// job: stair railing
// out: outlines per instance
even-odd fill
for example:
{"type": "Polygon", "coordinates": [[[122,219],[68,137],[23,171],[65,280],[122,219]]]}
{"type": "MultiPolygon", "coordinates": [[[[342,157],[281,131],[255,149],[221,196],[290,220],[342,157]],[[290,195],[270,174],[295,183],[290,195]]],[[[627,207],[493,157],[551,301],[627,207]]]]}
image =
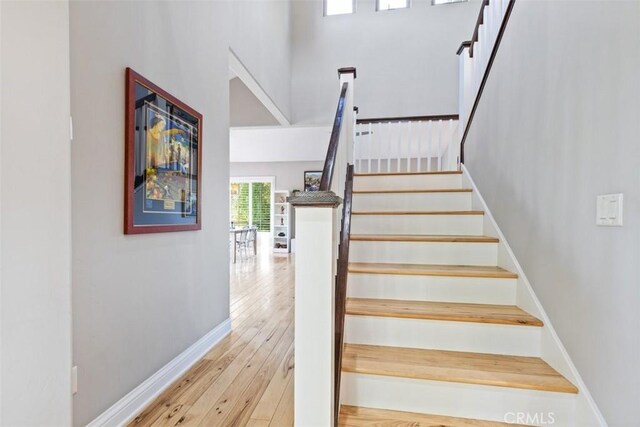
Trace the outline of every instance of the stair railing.
{"type": "Polygon", "coordinates": [[[356,138],[354,162],[357,173],[423,172],[457,170],[458,145],[460,140],[457,114],[447,115],[384,118],[357,119],[356,138]]]}
{"type": "Polygon", "coordinates": [[[335,335],[334,352],[335,356],[334,363],[334,425],[338,425],[339,412],[340,406],[340,391],[342,359],[344,344],[344,328],[346,312],[347,288],[351,219],[353,186],[354,166],[348,165],[346,174],[339,247],[338,252],[337,272],[335,280],[335,335]]]}
{"type": "Polygon", "coordinates": [[[340,94],[320,184],[320,191],[309,191],[293,196],[289,200],[295,210],[296,222],[295,277],[295,334],[294,419],[295,426],[332,426],[336,424],[339,407],[339,369],[343,338],[350,221],[350,197],[352,185],[348,179],[353,176],[352,158],[354,151],[355,124],[353,100],[355,68],[340,68],[338,72],[340,80],[340,94]],[[343,201],[337,194],[344,194],[348,201],[340,212],[337,208],[343,201]]]}
{"type": "Polygon", "coordinates": [[[460,162],[464,164],[464,148],[469,131],[496,55],[514,5],[516,0],[483,0],[471,40],[462,43],[457,52],[459,59],[459,107],[460,127],[463,131],[460,143],[460,162]]]}

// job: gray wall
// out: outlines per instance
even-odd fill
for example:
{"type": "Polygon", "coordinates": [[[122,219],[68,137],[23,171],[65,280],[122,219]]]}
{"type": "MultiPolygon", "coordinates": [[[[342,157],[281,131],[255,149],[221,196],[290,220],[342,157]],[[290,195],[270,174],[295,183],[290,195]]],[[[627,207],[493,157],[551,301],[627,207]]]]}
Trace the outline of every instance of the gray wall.
{"type": "Polygon", "coordinates": [[[261,176],[276,176],[275,190],[287,190],[291,191],[295,189],[304,190],[304,184],[303,179],[305,170],[322,170],[324,163],[323,161],[298,161],[296,162],[236,162],[230,163],[230,177],[261,176]]]}
{"type": "Polygon", "coordinates": [[[238,77],[229,80],[229,105],[230,109],[229,116],[230,126],[234,127],[247,126],[265,126],[278,125],[279,123],[264,105],[249,89],[238,77]]]}
{"type": "Polygon", "coordinates": [[[1,1],[0,6],[0,141],[0,204],[1,208],[0,219],[0,426],[65,426],[71,424],[71,387],[70,380],[71,358],[71,219],[69,107],[69,11],[67,2],[19,2],[1,1]]]}
{"type": "Polygon", "coordinates": [[[640,3],[636,1],[517,1],[467,143],[467,166],[522,266],[564,344],[609,424],[616,427],[635,426],[640,415],[638,355],[640,351],[640,224],[640,141],[640,3]],[[624,192],[624,228],[596,227],[595,222],[596,195],[624,192]]]}
{"type": "Polygon", "coordinates": [[[295,123],[316,124],[330,123],[335,112],[339,90],[336,70],[341,67],[356,66],[358,74],[355,83],[355,105],[360,106],[360,117],[379,117],[458,113],[458,62],[455,53],[461,42],[470,38],[479,9],[478,1],[463,3],[431,6],[431,0],[413,0],[411,9],[375,12],[375,2],[371,0],[358,0],[356,14],[323,17],[323,4],[321,0],[299,0],[293,2],[293,73],[292,77],[293,119],[295,123]]]}
{"type": "Polygon", "coordinates": [[[75,128],[75,138],[72,149],[73,239],[73,358],[79,369],[79,390],[74,399],[74,425],[85,425],[229,316],[228,218],[229,98],[228,50],[230,46],[283,111],[287,111],[289,62],[280,60],[288,47],[282,39],[288,32],[281,27],[289,18],[287,2],[86,2],[79,1],[71,3],[71,102],[75,128]],[[126,236],[122,233],[123,199],[124,71],[127,65],[187,103],[203,114],[203,160],[202,231],[126,236]]]}

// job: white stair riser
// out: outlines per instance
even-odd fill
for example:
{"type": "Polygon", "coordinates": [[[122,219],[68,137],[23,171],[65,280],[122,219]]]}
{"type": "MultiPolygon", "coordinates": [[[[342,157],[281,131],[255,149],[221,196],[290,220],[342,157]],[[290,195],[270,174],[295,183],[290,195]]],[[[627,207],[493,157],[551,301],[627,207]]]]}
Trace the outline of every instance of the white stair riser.
{"type": "Polygon", "coordinates": [[[516,295],[517,279],[509,279],[454,277],[371,274],[350,273],[348,277],[347,294],[351,297],[389,299],[488,304],[516,305],[516,295]]]}
{"type": "Polygon", "coordinates": [[[352,219],[351,234],[412,234],[435,235],[481,235],[483,230],[483,215],[353,215],[352,219]]]}
{"type": "Polygon", "coordinates": [[[358,176],[354,177],[354,190],[385,190],[408,189],[449,189],[462,188],[462,178],[461,174],[437,174],[433,175],[398,175],[366,176],[358,176]]]}
{"type": "Polygon", "coordinates": [[[351,241],[349,258],[350,262],[410,263],[417,264],[475,265],[492,266],[497,265],[497,243],[439,242],[399,242],[377,241],[351,241]]]}
{"type": "Polygon", "coordinates": [[[512,388],[430,381],[349,373],[342,372],[340,400],[342,404],[411,412],[453,415],[457,417],[471,418],[514,423],[518,414],[526,414],[530,415],[528,425],[550,425],[566,427],[574,425],[574,410],[576,403],[576,395],[570,394],[517,389],[512,388]],[[551,423],[551,417],[555,422],[551,423]]]}
{"type": "Polygon", "coordinates": [[[347,315],[345,330],[345,342],[356,344],[360,344],[431,349],[538,357],[540,356],[541,328],[529,326],[505,325],[400,318],[347,315]]]}
{"type": "Polygon", "coordinates": [[[387,193],[353,194],[353,210],[358,211],[425,211],[470,210],[472,206],[472,197],[470,192],[448,192],[444,193],[387,193]]]}

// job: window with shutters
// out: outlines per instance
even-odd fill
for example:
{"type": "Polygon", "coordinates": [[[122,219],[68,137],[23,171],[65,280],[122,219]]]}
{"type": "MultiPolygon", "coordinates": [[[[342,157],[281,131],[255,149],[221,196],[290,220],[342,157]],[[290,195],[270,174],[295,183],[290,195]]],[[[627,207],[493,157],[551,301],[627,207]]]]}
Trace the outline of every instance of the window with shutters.
{"type": "Polygon", "coordinates": [[[231,182],[230,187],[230,220],[233,227],[257,226],[258,231],[270,232],[271,228],[272,200],[272,190],[270,182],[231,182]]]}

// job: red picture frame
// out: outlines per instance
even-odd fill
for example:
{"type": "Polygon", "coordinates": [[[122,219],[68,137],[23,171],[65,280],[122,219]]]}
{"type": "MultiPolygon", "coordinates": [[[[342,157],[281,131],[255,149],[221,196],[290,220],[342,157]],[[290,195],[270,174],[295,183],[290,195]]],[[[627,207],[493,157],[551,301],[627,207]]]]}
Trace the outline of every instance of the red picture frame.
{"type": "Polygon", "coordinates": [[[141,234],[201,230],[202,156],[202,115],[192,108],[130,68],[126,68],[125,125],[124,230],[124,234],[141,234]]]}

